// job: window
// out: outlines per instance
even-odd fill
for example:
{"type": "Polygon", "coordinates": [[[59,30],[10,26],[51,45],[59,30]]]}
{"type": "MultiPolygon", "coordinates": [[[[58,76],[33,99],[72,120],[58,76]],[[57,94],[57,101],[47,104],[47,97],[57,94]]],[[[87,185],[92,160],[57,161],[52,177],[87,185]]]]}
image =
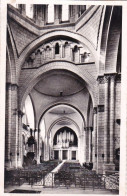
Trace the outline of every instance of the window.
{"type": "Polygon", "coordinates": [[[59,54],[59,43],[56,43],[55,48],[55,54],[59,54]]]}
{"type": "Polygon", "coordinates": [[[52,4],[48,5],[48,23],[53,23],[54,21],[54,5],[50,5],[52,4]]]}
{"type": "Polygon", "coordinates": [[[33,18],[33,5],[29,4],[26,4],[26,14],[29,18],[33,18]]]}
{"type": "Polygon", "coordinates": [[[62,5],[62,21],[68,21],[69,19],[69,5],[62,5]]]}

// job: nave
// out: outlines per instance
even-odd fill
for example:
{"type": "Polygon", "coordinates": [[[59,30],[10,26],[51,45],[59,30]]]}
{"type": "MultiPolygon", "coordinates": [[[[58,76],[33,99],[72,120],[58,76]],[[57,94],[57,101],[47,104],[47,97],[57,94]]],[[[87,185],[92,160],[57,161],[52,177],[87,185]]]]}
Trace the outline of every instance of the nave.
{"type": "Polygon", "coordinates": [[[71,190],[82,192],[82,193],[94,191],[94,193],[95,193],[99,191],[103,193],[103,194],[112,192],[114,194],[118,194],[119,184],[119,180],[118,173],[114,174],[112,174],[108,173],[104,175],[102,174],[98,174],[94,171],[83,166],[78,162],[80,161],[49,161],[36,165],[30,166],[26,168],[22,169],[12,170],[8,171],[5,176],[5,192],[16,193],[32,193],[31,191],[38,193],[40,193],[44,191],[46,193],[51,190],[56,191],[57,190],[62,192],[63,188],[67,193],[71,190]]]}

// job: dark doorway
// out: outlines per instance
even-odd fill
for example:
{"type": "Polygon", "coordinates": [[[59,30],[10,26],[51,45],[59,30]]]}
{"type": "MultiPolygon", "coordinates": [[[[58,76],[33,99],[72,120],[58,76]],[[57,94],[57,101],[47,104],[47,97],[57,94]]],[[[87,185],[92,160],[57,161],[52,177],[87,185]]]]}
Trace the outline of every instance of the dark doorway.
{"type": "Polygon", "coordinates": [[[57,160],[59,159],[59,152],[60,151],[56,150],[54,152],[54,159],[57,160]]]}
{"type": "Polygon", "coordinates": [[[76,160],[76,151],[72,151],[72,160],[76,160]]]}
{"type": "Polygon", "coordinates": [[[63,160],[67,160],[68,156],[67,155],[68,151],[67,150],[63,150],[63,160]]]}

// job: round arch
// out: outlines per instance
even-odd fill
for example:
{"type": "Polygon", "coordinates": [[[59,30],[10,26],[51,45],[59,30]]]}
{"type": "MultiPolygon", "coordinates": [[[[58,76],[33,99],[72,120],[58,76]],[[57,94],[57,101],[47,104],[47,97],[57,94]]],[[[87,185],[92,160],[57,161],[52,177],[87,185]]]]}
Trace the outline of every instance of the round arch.
{"type": "MultiPolygon", "coordinates": [[[[49,136],[52,129],[56,124],[64,120],[67,120],[65,121],[70,122],[75,125],[75,126],[79,132],[79,133],[78,133],[73,130],[76,134],[78,138],[79,134],[80,132],[81,133],[80,129],[76,122],[70,118],[66,117],[62,117],[58,119],[53,122],[50,126],[47,133],[47,136],[49,136]]],[[[56,129],[56,131],[55,134],[57,131],[56,129]]],[[[69,127],[69,126],[68,125],[68,127],[69,127]]]]}
{"type": "MultiPolygon", "coordinates": [[[[46,108],[45,109],[43,113],[42,113],[38,123],[39,126],[40,124],[40,122],[46,112],[50,110],[52,108],[60,105],[64,105],[69,106],[76,110],[81,116],[83,120],[84,126],[85,128],[86,124],[85,119],[81,111],[76,107],[75,106],[68,103],[54,103],[56,104],[52,104],[46,108]]],[[[39,128],[39,127],[38,126],[38,128],[39,128]]]]}
{"type": "Polygon", "coordinates": [[[98,65],[98,60],[97,56],[98,58],[97,52],[93,45],[92,44],[87,38],[82,35],[78,33],[73,32],[66,30],[56,29],[58,30],[53,30],[45,33],[39,37],[37,38],[33,41],[24,49],[20,55],[19,59],[18,59],[16,67],[18,68],[18,75],[17,80],[19,81],[21,67],[25,60],[30,54],[33,51],[38,48],[41,44],[45,43],[45,42],[55,38],[56,40],[56,37],[60,37],[61,36],[67,38],[67,37],[75,40],[82,43],[83,45],[87,46],[89,50],[90,50],[94,57],[96,66],[98,65]]]}
{"type": "Polygon", "coordinates": [[[83,72],[77,67],[72,63],[68,62],[58,61],[56,61],[54,62],[47,63],[43,66],[42,66],[38,69],[32,73],[25,79],[23,80],[25,81],[23,85],[23,86],[20,87],[19,91],[20,95],[19,100],[19,106],[22,110],[23,106],[23,104],[27,95],[29,94],[32,89],[35,85],[36,84],[41,80],[43,74],[45,74],[50,71],[55,70],[65,70],[70,72],[76,75],[81,79],[85,82],[84,83],[90,94],[93,102],[93,105],[96,105],[97,103],[97,92],[95,91],[96,87],[96,82],[95,78],[92,77],[89,72],[85,71],[83,72]]]}

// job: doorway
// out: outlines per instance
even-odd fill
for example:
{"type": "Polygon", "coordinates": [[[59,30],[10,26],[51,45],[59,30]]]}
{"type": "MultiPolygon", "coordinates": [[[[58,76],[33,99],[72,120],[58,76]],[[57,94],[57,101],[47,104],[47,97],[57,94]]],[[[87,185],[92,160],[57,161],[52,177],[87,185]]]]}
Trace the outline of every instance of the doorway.
{"type": "Polygon", "coordinates": [[[68,158],[67,153],[68,155],[68,151],[67,150],[63,150],[63,160],[67,160],[68,158]]]}
{"type": "Polygon", "coordinates": [[[60,151],[56,150],[54,152],[54,159],[57,160],[59,159],[59,152],[60,151]]]}

